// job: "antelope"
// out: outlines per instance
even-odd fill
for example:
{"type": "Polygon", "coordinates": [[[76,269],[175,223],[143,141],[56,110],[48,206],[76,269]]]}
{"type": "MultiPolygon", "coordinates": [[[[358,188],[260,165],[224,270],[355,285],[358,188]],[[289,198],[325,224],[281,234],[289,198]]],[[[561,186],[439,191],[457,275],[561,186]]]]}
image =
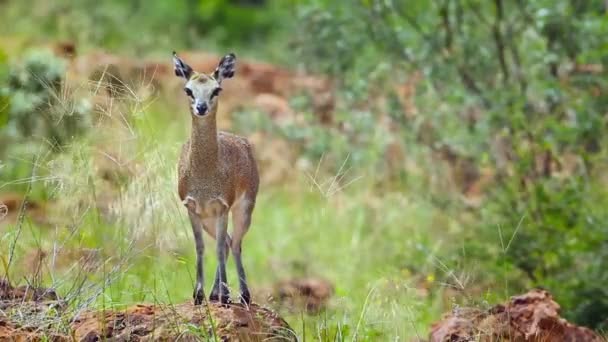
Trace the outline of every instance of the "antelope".
{"type": "Polygon", "coordinates": [[[218,264],[214,284],[208,300],[228,304],[230,299],[226,275],[226,262],[228,251],[232,250],[239,280],[241,302],[246,305],[250,304],[251,298],[241,257],[241,247],[243,238],[250,226],[259,184],[259,176],[251,145],[245,138],[217,130],[216,117],[222,82],[226,79],[234,77],[236,57],[232,52],[222,58],[214,72],[210,75],[196,72],[173,52],[173,59],[175,75],[186,80],[184,91],[190,101],[190,107],[192,127],[190,139],[183,145],[178,167],[178,195],[187,209],[194,236],[196,248],[196,282],[193,296],[195,305],[200,305],[205,297],[204,290],[203,256],[204,252],[203,230],[216,239],[218,264]],[[231,213],[233,225],[232,238],[227,233],[229,211],[231,213]]]}

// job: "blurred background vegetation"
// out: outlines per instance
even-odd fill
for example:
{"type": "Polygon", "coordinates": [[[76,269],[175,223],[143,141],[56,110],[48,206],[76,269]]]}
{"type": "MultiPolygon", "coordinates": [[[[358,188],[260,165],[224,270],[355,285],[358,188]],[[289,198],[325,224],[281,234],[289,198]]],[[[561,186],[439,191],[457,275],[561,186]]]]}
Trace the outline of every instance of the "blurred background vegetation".
{"type": "MultiPolygon", "coordinates": [[[[164,225],[178,225],[184,252],[139,250],[167,268],[177,259],[193,265],[187,224],[174,196],[174,164],[176,152],[188,132],[188,116],[180,102],[161,92],[122,108],[129,113],[124,121],[135,136],[120,152],[147,166],[146,173],[118,172],[109,176],[120,206],[92,210],[87,201],[97,202],[95,174],[87,165],[104,133],[104,116],[94,112],[94,98],[62,87],[69,59],[43,50],[60,41],[75,46],[77,57],[99,49],[135,60],[158,57],[168,65],[170,51],[236,52],[239,57],[265,61],[295,73],[320,76],[332,86],[313,93],[302,91],[283,96],[298,118],[284,123],[259,108],[240,107],[231,113],[230,130],[263,137],[257,153],[263,153],[268,141],[280,142],[294,151],[287,176],[264,186],[245,255],[255,287],[272,281],[274,276],[262,274],[272,256],[289,261],[276,272],[284,278],[314,274],[328,278],[336,285],[336,298],[325,312],[300,325],[297,313],[290,322],[300,333],[398,338],[420,335],[443,312],[458,304],[485,305],[531,287],[542,286],[553,293],[568,319],[600,330],[608,328],[608,192],[608,76],[608,4],[602,0],[481,0],[375,1],[281,0],[69,1],[0,1],[0,180],[0,192],[25,194],[81,216],[78,224],[85,232],[77,241],[109,257],[112,252],[103,248],[106,239],[126,253],[138,236],[116,231],[144,229],[155,241],[165,234],[164,225]],[[143,207],[124,209],[128,201],[140,202],[143,207]],[[326,97],[330,107],[317,104],[326,97]]],[[[170,300],[188,299],[190,278],[158,285],[159,273],[145,274],[148,257],[137,254],[129,271],[112,284],[105,300],[120,303],[159,297],[170,300]],[[162,294],[145,295],[153,286],[182,287],[162,294]],[[116,295],[137,283],[142,295],[116,295]]],[[[55,233],[66,237],[75,228],[62,222],[53,233],[31,231],[20,253],[27,255],[27,243],[42,244],[55,233]]],[[[17,223],[1,231],[3,252],[14,240],[17,223]]],[[[285,155],[270,149],[275,155],[261,172],[273,173],[285,155]]]]}

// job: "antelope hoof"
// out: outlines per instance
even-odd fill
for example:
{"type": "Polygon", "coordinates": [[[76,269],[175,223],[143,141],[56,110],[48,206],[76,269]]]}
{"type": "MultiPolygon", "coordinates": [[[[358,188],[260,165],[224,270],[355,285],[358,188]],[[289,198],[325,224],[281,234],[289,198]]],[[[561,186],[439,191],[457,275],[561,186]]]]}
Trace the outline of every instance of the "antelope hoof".
{"type": "Polygon", "coordinates": [[[205,297],[202,289],[199,289],[194,291],[193,296],[194,301],[194,305],[200,305],[202,304],[205,297]]]}
{"type": "Polygon", "coordinates": [[[230,297],[228,292],[225,293],[220,296],[217,292],[212,292],[209,298],[210,301],[215,302],[219,302],[226,305],[231,303],[230,297]]]}
{"type": "Polygon", "coordinates": [[[241,292],[241,303],[244,305],[249,306],[251,303],[251,298],[250,294],[248,290],[241,292]]]}

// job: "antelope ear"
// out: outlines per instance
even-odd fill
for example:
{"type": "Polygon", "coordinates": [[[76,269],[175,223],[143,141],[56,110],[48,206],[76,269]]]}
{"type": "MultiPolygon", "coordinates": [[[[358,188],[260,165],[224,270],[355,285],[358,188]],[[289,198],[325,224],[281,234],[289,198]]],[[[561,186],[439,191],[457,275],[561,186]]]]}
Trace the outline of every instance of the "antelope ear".
{"type": "Polygon", "coordinates": [[[219,63],[213,74],[213,78],[219,83],[221,83],[225,79],[234,77],[236,62],[236,57],[234,53],[229,53],[222,58],[219,63]]]}
{"type": "Polygon", "coordinates": [[[184,79],[189,80],[193,72],[193,69],[177,56],[175,51],[173,51],[173,57],[174,69],[175,75],[179,77],[183,77],[184,79]]]}

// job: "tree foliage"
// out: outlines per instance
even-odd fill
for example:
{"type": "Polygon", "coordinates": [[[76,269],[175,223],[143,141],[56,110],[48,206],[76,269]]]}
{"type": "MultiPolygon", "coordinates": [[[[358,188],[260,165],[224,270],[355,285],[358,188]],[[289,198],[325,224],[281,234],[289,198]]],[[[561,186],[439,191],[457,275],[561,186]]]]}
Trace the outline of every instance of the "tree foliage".
{"type": "MultiPolygon", "coordinates": [[[[497,184],[485,205],[478,212],[480,224],[472,228],[469,249],[479,251],[478,257],[496,261],[497,267],[507,263],[521,270],[530,279],[520,285],[532,284],[549,287],[570,310],[573,319],[596,327],[608,313],[608,303],[602,299],[588,300],[589,296],[608,299],[608,293],[601,285],[608,275],[608,270],[603,263],[608,245],[607,217],[602,209],[608,202],[601,180],[606,153],[608,90],[605,72],[608,61],[608,21],[605,2],[577,0],[545,1],[456,1],[444,0],[411,2],[366,0],[346,3],[311,1],[300,10],[301,19],[313,30],[310,35],[298,38],[300,55],[318,70],[342,76],[352,74],[352,79],[365,78],[382,63],[389,63],[389,73],[395,76],[394,70],[423,71],[438,104],[424,102],[424,117],[437,133],[431,144],[448,144],[480,164],[489,163],[497,172],[497,184]],[[472,123],[452,114],[437,115],[446,102],[454,113],[473,107],[484,114],[472,123]],[[496,241],[496,225],[500,225],[502,236],[514,237],[509,249],[496,254],[496,248],[477,248],[496,241]]],[[[382,85],[371,81],[367,89],[382,85]]]]}

